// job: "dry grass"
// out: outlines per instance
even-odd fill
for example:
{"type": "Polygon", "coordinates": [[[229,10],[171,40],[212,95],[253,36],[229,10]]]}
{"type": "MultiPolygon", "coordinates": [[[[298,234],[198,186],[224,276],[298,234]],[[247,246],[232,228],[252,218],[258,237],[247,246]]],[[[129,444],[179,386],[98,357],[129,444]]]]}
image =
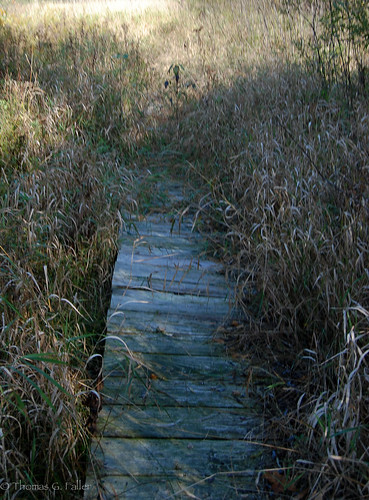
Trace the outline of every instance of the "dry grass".
{"type": "MultiPolygon", "coordinates": [[[[129,208],[128,196],[134,175],[123,166],[122,154],[127,156],[134,150],[137,137],[142,138],[140,106],[146,79],[135,43],[127,38],[117,41],[115,32],[108,33],[98,20],[77,18],[61,27],[50,10],[44,20],[39,17],[28,25],[9,16],[0,28],[1,53],[5,55],[0,64],[0,136],[1,202],[0,207],[1,371],[1,442],[0,477],[11,485],[5,494],[8,499],[22,490],[20,484],[50,487],[57,483],[58,489],[48,489],[47,498],[75,497],[75,492],[65,489],[66,480],[74,486],[84,475],[84,457],[88,436],[86,425],[88,411],[83,404],[90,382],[88,360],[104,328],[106,312],[109,302],[111,272],[116,253],[119,224],[118,210],[123,205],[129,208]]],[[[29,498],[40,498],[40,492],[36,489],[27,493],[29,498]]]]}
{"type": "Polygon", "coordinates": [[[92,351],[90,337],[102,332],[119,222],[117,211],[120,205],[147,207],[155,193],[150,181],[165,168],[187,177],[202,197],[198,215],[204,228],[225,230],[228,237],[218,240],[218,250],[238,280],[238,301],[250,317],[253,331],[246,329],[239,342],[245,348],[259,346],[277,380],[265,393],[266,406],[271,409],[270,432],[294,451],[278,455],[278,464],[289,469],[289,481],[297,485],[302,498],[354,498],[368,494],[367,360],[368,344],[368,150],[368,108],[365,90],[357,88],[348,102],[339,84],[323,89],[313,64],[307,67],[293,41],[310,35],[302,17],[284,18],[274,2],[250,0],[176,1],[139,3],[106,3],[96,11],[96,3],[42,3],[8,4],[0,22],[0,128],[1,210],[0,228],[2,336],[1,476],[10,481],[39,482],[53,480],[52,468],[59,471],[59,481],[75,480],[85,437],[82,399],[86,381],[85,363],[92,351]],[[132,185],[136,176],[123,165],[140,165],[133,171],[144,179],[142,189],[132,185]],[[178,86],[172,69],[180,64],[178,86]]]}
{"type": "MultiPolygon", "coordinates": [[[[282,488],[291,480],[298,485],[304,497],[314,498],[343,496],[348,499],[368,494],[368,439],[366,398],[362,389],[366,382],[367,322],[361,321],[355,308],[368,305],[369,275],[368,271],[369,235],[366,221],[369,213],[367,179],[368,172],[367,133],[368,109],[365,96],[357,94],[350,107],[338,86],[328,94],[321,92],[319,78],[296,64],[289,56],[276,66],[271,60],[256,70],[251,66],[227,88],[216,86],[180,123],[179,145],[191,163],[191,177],[199,171],[211,188],[198,217],[212,226],[227,231],[226,246],[222,236],[219,245],[238,281],[239,300],[259,333],[259,338],[250,342],[262,343],[263,363],[269,358],[272,372],[277,373],[277,383],[271,385],[266,398],[274,416],[270,425],[275,429],[277,441],[292,442],[294,453],[283,456],[283,464],[293,476],[281,478],[282,488]],[[307,358],[315,359],[311,365],[307,358]]],[[[240,345],[250,348],[249,335],[246,330],[240,345]]]]}
{"type": "MultiPolygon", "coordinates": [[[[203,196],[198,213],[202,226],[227,231],[226,244],[222,235],[217,245],[237,279],[239,300],[259,334],[257,340],[247,327],[238,344],[248,349],[255,343],[261,345],[262,363],[268,362],[277,379],[265,396],[271,411],[271,429],[275,431],[276,441],[292,442],[293,453],[279,457],[292,476],[281,477],[282,493],[289,494],[287,483],[295,484],[303,497],[314,498],[343,496],[350,499],[368,494],[368,437],[365,385],[367,381],[367,320],[361,320],[357,308],[365,315],[368,302],[369,278],[368,268],[369,238],[367,223],[369,213],[367,179],[368,173],[368,110],[366,95],[357,83],[348,101],[346,85],[323,86],[312,65],[308,68],[291,46],[276,54],[272,50],[289,40],[265,34],[258,61],[246,56],[235,72],[236,57],[229,51],[214,68],[214,78],[200,81],[199,98],[195,105],[184,105],[169,138],[170,148],[180,151],[188,161],[187,170],[194,186],[206,182],[210,190],[203,196]],[[224,65],[226,61],[233,74],[232,82],[224,65]]],[[[222,27],[219,32],[235,35],[226,18],[229,11],[218,13],[206,12],[208,25],[222,27]]],[[[233,45],[220,42],[219,47],[226,51],[233,45]]],[[[213,29],[213,40],[222,39],[213,29]]],[[[246,39],[236,38],[243,48],[246,39]]],[[[232,26],[238,26],[235,16],[232,26]]],[[[208,58],[212,50],[207,46],[208,58]]]]}

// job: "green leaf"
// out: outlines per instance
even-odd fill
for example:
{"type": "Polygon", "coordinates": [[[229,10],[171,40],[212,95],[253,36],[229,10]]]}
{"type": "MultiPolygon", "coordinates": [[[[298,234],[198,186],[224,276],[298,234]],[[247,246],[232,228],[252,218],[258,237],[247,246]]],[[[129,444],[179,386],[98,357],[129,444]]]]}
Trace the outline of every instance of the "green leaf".
{"type": "Polygon", "coordinates": [[[29,417],[27,413],[26,406],[23,401],[19,395],[16,391],[11,391],[10,396],[6,395],[6,393],[5,395],[0,385],[0,391],[2,399],[4,400],[10,405],[14,407],[18,410],[20,414],[24,416],[26,420],[30,423],[30,421],[29,417]],[[12,401],[12,397],[16,398],[16,402],[12,401]]]}
{"type": "Polygon", "coordinates": [[[46,362],[61,365],[67,365],[68,363],[52,356],[56,356],[55,355],[51,353],[31,353],[26,355],[25,355],[20,358],[22,360],[34,360],[46,362]]]}
{"type": "Polygon", "coordinates": [[[61,391],[66,395],[71,398],[71,394],[64,389],[58,382],[44,371],[36,366],[26,361],[24,361],[25,363],[26,364],[36,371],[42,375],[54,385],[61,391]]]}
{"type": "Polygon", "coordinates": [[[27,380],[37,391],[40,395],[41,397],[54,412],[56,412],[56,410],[50,399],[44,392],[36,383],[25,374],[19,370],[12,368],[13,371],[21,376],[27,380]]]}

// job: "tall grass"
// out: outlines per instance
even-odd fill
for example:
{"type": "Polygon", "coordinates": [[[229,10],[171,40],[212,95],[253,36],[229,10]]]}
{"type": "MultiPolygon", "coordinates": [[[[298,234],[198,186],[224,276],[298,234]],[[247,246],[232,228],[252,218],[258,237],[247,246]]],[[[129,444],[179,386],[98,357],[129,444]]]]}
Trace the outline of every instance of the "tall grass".
{"type": "MultiPolygon", "coordinates": [[[[367,307],[368,301],[368,227],[367,156],[361,146],[367,142],[366,122],[368,117],[366,100],[358,99],[354,110],[347,111],[333,95],[329,101],[320,97],[311,76],[299,73],[296,67],[294,74],[271,74],[264,71],[258,77],[240,80],[220,103],[215,92],[208,130],[199,118],[192,121],[192,132],[202,143],[192,165],[205,165],[206,176],[211,179],[211,203],[208,198],[202,217],[211,217],[227,231],[227,247],[224,253],[238,280],[239,301],[262,335],[263,328],[269,334],[264,340],[268,346],[271,325],[277,334],[269,346],[273,369],[282,374],[283,385],[294,384],[289,391],[288,415],[297,427],[283,424],[284,439],[298,435],[297,448],[301,445],[302,459],[315,463],[318,456],[324,466],[319,473],[319,484],[314,491],[327,490],[328,495],[335,495],[341,488],[348,495],[358,491],[363,495],[367,486],[367,454],[366,399],[361,389],[353,391],[344,387],[349,378],[361,387],[365,385],[368,338],[367,307]],[[221,169],[217,170],[200,154],[203,150],[212,152],[221,169]],[[356,360],[361,359],[360,365],[351,366],[354,355],[348,354],[352,348],[356,353],[356,360]],[[295,379],[301,377],[301,369],[306,375],[299,385],[295,379]],[[293,357],[287,354],[289,350],[300,355],[293,357]],[[310,435],[307,449],[304,434],[310,435]],[[310,428],[309,412],[315,424],[310,428]],[[250,287],[257,291],[250,296],[250,287]],[[333,440],[337,447],[332,452],[333,440]],[[350,340],[350,330],[355,340],[350,340]]],[[[243,345],[250,346],[246,328],[243,345]]],[[[316,470],[307,472],[314,478],[316,470]]]]}
{"type": "MultiPolygon", "coordinates": [[[[280,412],[280,419],[272,418],[272,429],[277,425],[277,437],[292,443],[293,453],[284,457],[284,464],[293,476],[280,475],[280,487],[288,495],[291,476],[306,497],[317,498],[321,495],[353,497],[368,494],[368,439],[366,399],[363,389],[367,380],[368,326],[367,319],[369,280],[368,265],[369,237],[367,223],[369,213],[367,179],[368,106],[366,90],[353,80],[349,100],[346,80],[328,85],[314,65],[307,66],[291,45],[275,55],[273,49],[295,39],[297,27],[308,14],[292,19],[292,31],[286,31],[285,41],[265,35],[266,45],[271,44],[256,63],[252,57],[245,60],[239,73],[229,83],[221,65],[217,68],[217,81],[195,106],[186,111],[180,124],[177,145],[186,156],[191,177],[197,174],[208,183],[210,190],[199,210],[199,217],[227,233],[226,246],[222,236],[218,245],[238,281],[238,300],[251,320],[258,337],[247,328],[239,343],[248,349],[256,342],[263,345],[263,364],[270,358],[270,369],[278,378],[266,400],[280,402],[271,406],[273,414],[280,412]]],[[[229,26],[223,15],[215,12],[209,14],[212,26],[229,26]]],[[[273,20],[286,29],[292,18],[279,19],[277,12],[273,20]]],[[[308,23],[299,36],[310,36],[308,23]]],[[[237,26],[237,10],[227,11],[235,16],[233,22],[237,26]]]]}
{"type": "MultiPolygon", "coordinates": [[[[217,240],[217,249],[237,280],[238,301],[251,319],[239,341],[240,347],[264,354],[260,363],[278,378],[265,392],[266,407],[270,409],[270,437],[289,445],[290,453],[278,451],[277,466],[290,472],[279,475],[279,491],[288,495],[300,489],[300,498],[333,498],[339,490],[348,498],[367,494],[368,482],[367,382],[368,322],[368,198],[367,177],[368,107],[365,87],[352,76],[353,90],[348,98],[346,81],[322,81],[322,69],[315,59],[308,8],[287,16],[280,9],[281,2],[245,0],[187,0],[158,2],[102,3],[34,2],[6,4],[0,20],[0,138],[1,373],[1,476],[10,482],[63,484],[83,475],[78,469],[87,439],[84,394],[90,384],[86,364],[103,329],[120,219],[117,213],[120,206],[147,208],[151,180],[164,169],[186,176],[198,196],[198,218],[207,230],[220,229],[227,235],[217,240]],[[301,48],[310,45],[313,50],[308,56],[301,48]]],[[[268,475],[264,478],[272,489],[278,489],[268,475]]]]}
{"type": "MultiPolygon", "coordinates": [[[[368,265],[369,238],[367,224],[369,213],[367,179],[368,108],[366,90],[353,72],[349,100],[346,80],[322,81],[320,65],[311,62],[317,54],[313,45],[309,65],[300,49],[301,37],[311,38],[311,23],[304,23],[311,11],[304,11],[294,17],[284,17],[274,4],[267,2],[263,5],[240,1],[233,4],[194,2],[191,14],[197,28],[186,35],[186,22],[170,34],[185,69],[194,68],[197,93],[195,102],[191,96],[182,100],[180,113],[174,113],[174,124],[167,128],[168,149],[178,151],[188,161],[185,170],[195,186],[204,186],[198,214],[204,225],[226,232],[218,241],[218,247],[237,279],[238,299],[251,321],[252,330],[247,324],[239,345],[249,349],[259,344],[264,367],[267,362],[278,380],[266,393],[267,405],[271,404],[271,430],[275,430],[277,439],[290,444],[293,451],[279,460],[289,472],[281,475],[279,488],[289,494],[292,483],[304,497],[316,498],[320,495],[353,497],[368,494],[368,437],[365,386],[367,365],[368,327],[367,319],[369,280],[368,265]],[[184,39],[186,47],[196,47],[196,62],[185,56],[180,46],[184,39]]],[[[184,70],[182,91],[186,93],[186,74],[184,70]]]]}
{"type": "Polygon", "coordinates": [[[60,498],[75,497],[75,491],[65,489],[66,481],[75,486],[84,474],[84,458],[88,436],[87,426],[88,410],[84,405],[91,381],[88,360],[103,330],[109,300],[111,273],[117,249],[119,222],[118,210],[123,205],[129,208],[128,194],[131,190],[133,175],[123,163],[135,151],[137,140],[144,140],[146,133],[141,125],[145,89],[149,79],[135,42],[131,40],[122,17],[120,25],[108,28],[104,18],[64,13],[61,17],[47,4],[27,4],[22,12],[9,9],[0,26],[0,130],[0,201],[1,379],[1,479],[10,485],[4,495],[22,494],[21,484],[26,485],[28,498],[39,498],[38,484],[48,489],[44,496],[60,498]]]}

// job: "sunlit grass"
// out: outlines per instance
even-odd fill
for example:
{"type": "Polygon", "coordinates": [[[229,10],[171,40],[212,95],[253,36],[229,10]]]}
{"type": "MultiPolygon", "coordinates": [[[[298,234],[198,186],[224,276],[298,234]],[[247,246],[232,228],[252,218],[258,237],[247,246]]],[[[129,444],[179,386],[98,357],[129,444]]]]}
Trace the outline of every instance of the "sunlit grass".
{"type": "Polygon", "coordinates": [[[22,12],[25,15],[34,15],[40,12],[46,12],[54,9],[66,11],[65,13],[72,16],[75,15],[96,14],[100,15],[106,12],[114,13],[119,12],[141,14],[148,10],[153,11],[166,11],[169,7],[173,7],[173,0],[111,0],[93,1],[89,0],[51,1],[40,1],[26,0],[18,2],[4,0],[3,4],[4,8],[10,13],[18,13],[22,12]]]}

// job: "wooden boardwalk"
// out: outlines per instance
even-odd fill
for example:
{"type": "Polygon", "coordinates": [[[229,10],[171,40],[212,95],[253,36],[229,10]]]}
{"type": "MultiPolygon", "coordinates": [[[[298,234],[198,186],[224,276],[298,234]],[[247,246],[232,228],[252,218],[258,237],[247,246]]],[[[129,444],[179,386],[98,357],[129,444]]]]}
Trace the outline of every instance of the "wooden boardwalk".
{"type": "Polygon", "coordinates": [[[192,221],[165,220],[161,215],[152,215],[145,220],[133,222],[126,227],[115,269],[103,369],[103,406],[98,419],[98,432],[91,445],[92,460],[88,472],[85,499],[143,499],[196,498],[201,499],[264,498],[257,494],[255,485],[256,473],[261,464],[261,449],[253,443],[259,431],[261,418],[255,403],[247,394],[247,367],[227,356],[223,345],[212,338],[218,326],[234,317],[230,292],[220,265],[204,256],[204,239],[190,230],[192,221]]]}

